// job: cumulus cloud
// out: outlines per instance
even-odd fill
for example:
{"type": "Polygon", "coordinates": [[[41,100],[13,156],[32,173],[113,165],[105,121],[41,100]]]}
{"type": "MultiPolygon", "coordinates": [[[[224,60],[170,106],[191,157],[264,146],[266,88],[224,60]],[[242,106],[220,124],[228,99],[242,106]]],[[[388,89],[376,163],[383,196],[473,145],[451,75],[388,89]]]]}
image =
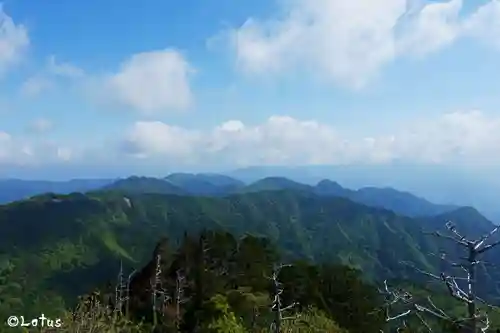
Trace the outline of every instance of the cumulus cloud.
{"type": "Polygon", "coordinates": [[[12,140],[11,136],[7,133],[2,131],[0,131],[0,162],[5,161],[11,154],[11,150],[12,140]]]}
{"type": "Polygon", "coordinates": [[[404,20],[398,33],[395,38],[395,42],[399,46],[395,55],[399,54],[423,56],[441,49],[452,44],[460,35],[462,31],[462,23],[460,19],[460,13],[463,4],[463,0],[453,0],[448,2],[442,2],[431,3],[426,5],[412,17],[404,20]]]}
{"type": "Polygon", "coordinates": [[[0,3],[0,74],[4,74],[10,67],[17,64],[22,57],[24,51],[26,50],[30,43],[27,28],[21,24],[16,24],[11,17],[7,15],[3,9],[3,7],[0,3]]]}
{"type": "Polygon", "coordinates": [[[272,116],[262,123],[250,125],[235,119],[227,121],[207,130],[194,130],[157,121],[142,121],[134,123],[119,141],[118,150],[110,149],[112,140],[98,147],[68,146],[60,142],[30,138],[15,137],[0,131],[0,164],[19,165],[41,164],[55,162],[87,163],[91,161],[112,164],[118,160],[125,165],[172,166],[245,166],[252,165],[385,164],[396,162],[443,164],[466,164],[472,166],[500,166],[500,117],[492,116],[480,111],[458,111],[429,119],[412,120],[405,124],[399,124],[394,131],[380,135],[349,137],[345,136],[343,130],[314,120],[303,120],[285,116],[272,116]]]}
{"type": "Polygon", "coordinates": [[[60,62],[56,61],[56,56],[52,55],[47,58],[46,71],[50,74],[56,76],[72,78],[79,78],[84,76],[85,74],[84,70],[78,67],[73,64],[66,62],[60,62]]]}
{"type": "Polygon", "coordinates": [[[4,165],[13,166],[30,166],[58,162],[68,162],[75,156],[72,148],[50,140],[31,140],[26,138],[13,136],[6,132],[0,131],[0,166],[4,165]]]}
{"type": "Polygon", "coordinates": [[[104,98],[118,104],[141,112],[150,114],[178,109],[184,109],[190,106],[193,98],[189,80],[190,74],[194,71],[188,62],[181,53],[173,49],[140,53],[132,56],[122,63],[118,71],[105,77],[101,95],[104,98]]]}
{"type": "Polygon", "coordinates": [[[23,96],[28,97],[32,97],[41,94],[41,93],[50,89],[53,87],[53,82],[46,77],[38,75],[27,78],[22,84],[20,91],[23,96]]]}
{"type": "Polygon", "coordinates": [[[182,158],[187,158],[196,152],[191,149],[195,148],[199,139],[196,131],[190,131],[163,123],[158,121],[152,122],[136,122],[128,134],[122,146],[125,152],[140,158],[145,158],[152,155],[161,155],[169,157],[182,158]]]}
{"type": "Polygon", "coordinates": [[[57,79],[79,79],[85,77],[85,72],[80,68],[70,63],[57,61],[54,55],[47,57],[46,63],[43,69],[37,73],[29,77],[22,83],[20,93],[26,97],[34,97],[57,86],[57,79]]]}
{"type": "Polygon", "coordinates": [[[49,131],[53,128],[53,123],[49,120],[44,118],[40,118],[35,120],[28,126],[29,131],[37,134],[41,134],[45,133],[49,131]]]}
{"type": "Polygon", "coordinates": [[[500,163],[500,157],[497,153],[500,142],[500,118],[491,117],[479,111],[448,113],[438,118],[419,121],[399,126],[400,130],[383,136],[347,138],[331,126],[312,120],[300,120],[285,116],[272,116],[261,124],[250,126],[238,120],[230,120],[209,131],[198,131],[172,126],[159,122],[138,122],[131,129],[122,143],[122,151],[127,154],[144,159],[154,159],[182,164],[197,163],[252,165],[261,164],[339,164],[362,163],[387,163],[398,161],[437,163],[472,161],[481,164],[500,163]]]}
{"type": "Polygon", "coordinates": [[[360,0],[291,0],[283,2],[283,11],[276,18],[263,21],[251,17],[241,26],[225,33],[235,55],[238,68],[247,74],[279,74],[295,68],[312,71],[340,83],[356,88],[362,87],[377,75],[381,67],[391,62],[399,56],[414,56],[421,57],[450,45],[459,38],[466,36],[481,38],[500,46],[500,1],[492,0],[471,14],[462,15],[463,0],[453,0],[437,2],[429,2],[402,0],[382,0],[378,1],[360,0]]]}
{"type": "Polygon", "coordinates": [[[472,15],[468,19],[464,24],[464,32],[466,36],[468,36],[479,39],[485,43],[500,49],[500,1],[495,1],[493,0],[480,8],[472,15]]]}

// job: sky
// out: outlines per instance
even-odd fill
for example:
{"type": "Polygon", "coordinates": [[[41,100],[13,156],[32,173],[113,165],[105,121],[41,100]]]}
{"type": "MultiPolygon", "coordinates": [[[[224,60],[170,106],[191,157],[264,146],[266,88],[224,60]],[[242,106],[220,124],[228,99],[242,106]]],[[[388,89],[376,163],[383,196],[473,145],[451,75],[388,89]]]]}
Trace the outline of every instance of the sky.
{"type": "Polygon", "coordinates": [[[6,0],[0,8],[0,177],[56,178],[98,177],[131,173],[160,174],[173,170],[208,170],[260,165],[331,165],[408,163],[467,167],[472,170],[500,167],[500,0],[429,1],[419,0],[270,0],[236,1],[232,0],[60,1],[6,0]]]}

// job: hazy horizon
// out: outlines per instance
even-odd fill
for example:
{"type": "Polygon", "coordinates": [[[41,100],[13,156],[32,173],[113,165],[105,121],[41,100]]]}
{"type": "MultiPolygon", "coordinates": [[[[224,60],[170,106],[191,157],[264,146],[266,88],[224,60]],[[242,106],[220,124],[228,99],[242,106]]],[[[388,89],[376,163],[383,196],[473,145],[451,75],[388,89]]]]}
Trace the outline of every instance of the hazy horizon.
{"type": "Polygon", "coordinates": [[[469,191],[479,197],[498,191],[500,174],[500,96],[498,56],[500,52],[499,2],[490,0],[467,1],[449,0],[431,2],[399,0],[366,1],[320,0],[275,1],[259,0],[243,4],[228,1],[196,0],[180,3],[152,0],[137,7],[134,1],[126,0],[117,5],[95,0],[73,3],[45,3],[22,0],[4,3],[0,10],[0,73],[4,90],[0,95],[0,178],[46,179],[111,178],[135,175],[163,176],[174,171],[222,172],[253,165],[307,166],[338,165],[351,170],[331,179],[352,184],[374,183],[425,192],[446,192],[469,191]]]}

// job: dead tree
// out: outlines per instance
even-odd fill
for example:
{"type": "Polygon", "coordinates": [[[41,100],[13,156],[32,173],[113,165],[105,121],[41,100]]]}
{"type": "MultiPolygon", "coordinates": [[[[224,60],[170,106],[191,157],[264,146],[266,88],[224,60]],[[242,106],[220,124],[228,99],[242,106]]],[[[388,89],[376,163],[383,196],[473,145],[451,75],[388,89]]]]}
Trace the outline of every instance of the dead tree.
{"type": "Polygon", "coordinates": [[[387,281],[384,281],[384,289],[378,291],[385,296],[385,305],[384,303],[385,318],[386,322],[391,322],[399,320],[403,323],[397,329],[397,333],[408,327],[407,320],[410,315],[415,315],[429,332],[433,331],[431,327],[425,319],[424,320],[423,314],[428,314],[434,317],[453,324],[453,319],[433,303],[431,298],[427,296],[427,301],[428,305],[419,304],[419,301],[410,293],[402,289],[390,289],[387,284],[387,281]],[[394,315],[390,315],[391,308],[395,306],[401,306],[404,310],[394,315]]]}
{"type": "Polygon", "coordinates": [[[126,302],[126,289],[128,289],[128,287],[126,283],[125,282],[123,270],[123,264],[121,260],[120,262],[120,267],[117,280],[117,283],[115,287],[115,294],[114,311],[116,315],[121,314],[122,312],[124,302],[126,302]]]}
{"type": "MultiPolygon", "coordinates": [[[[463,290],[457,282],[458,278],[441,272],[439,276],[427,273],[427,275],[440,280],[444,283],[450,295],[466,305],[466,316],[463,320],[465,330],[463,331],[468,333],[487,332],[489,328],[489,319],[487,313],[480,313],[477,308],[478,302],[487,303],[476,295],[476,283],[477,279],[476,270],[477,265],[486,263],[478,258],[483,254],[499,245],[500,241],[497,241],[490,244],[485,243],[498,231],[499,227],[495,227],[491,232],[475,240],[469,239],[458,232],[455,225],[449,220],[445,226],[451,235],[445,235],[437,232],[431,233],[438,237],[450,240],[457,244],[465,249],[467,253],[466,257],[462,258],[460,263],[449,262],[454,267],[459,267],[464,271],[466,276],[464,280],[466,281],[467,289],[463,290]]],[[[441,256],[443,260],[447,260],[445,256],[441,256]]]]}
{"type": "Polygon", "coordinates": [[[115,293],[114,312],[117,314],[122,314],[123,308],[125,308],[125,315],[128,316],[129,314],[130,292],[130,286],[131,280],[133,276],[137,271],[135,270],[130,273],[126,279],[124,279],[124,275],[123,264],[120,260],[120,267],[118,275],[117,284],[115,288],[115,293]]]}
{"type": "Polygon", "coordinates": [[[274,265],[273,270],[272,277],[268,278],[272,281],[273,287],[273,300],[271,304],[271,310],[274,314],[273,321],[270,328],[271,333],[281,333],[281,325],[283,321],[297,318],[294,316],[284,317],[283,315],[286,311],[291,309],[299,303],[293,303],[287,306],[282,307],[281,296],[284,290],[281,283],[278,278],[280,272],[282,268],[287,267],[292,265],[274,265]]]}
{"type": "MultiPolygon", "coordinates": [[[[487,241],[498,231],[499,227],[495,227],[492,231],[476,240],[472,240],[460,234],[452,222],[448,221],[445,226],[450,234],[443,234],[437,231],[430,233],[430,234],[453,242],[466,250],[467,255],[461,258],[459,262],[451,262],[447,260],[446,254],[439,255],[440,259],[446,261],[453,267],[461,268],[464,271],[465,277],[456,277],[442,272],[438,275],[423,271],[410,264],[417,271],[442,282],[451,296],[466,306],[466,316],[463,318],[453,319],[441,310],[435,306],[429,298],[428,299],[432,306],[433,310],[414,303],[413,306],[413,311],[417,310],[417,313],[426,312],[438,318],[446,320],[462,328],[464,333],[469,333],[488,332],[490,325],[488,314],[479,310],[477,305],[480,303],[489,308],[495,308],[477,295],[476,287],[477,275],[476,268],[478,264],[489,264],[478,258],[483,254],[500,244],[500,240],[487,244],[487,241]],[[459,286],[458,280],[464,280],[466,283],[466,289],[459,286]]],[[[405,303],[405,299],[402,299],[397,293],[389,290],[386,285],[385,293],[390,294],[401,303],[405,303]]],[[[405,316],[412,313],[412,309],[410,309],[394,317],[386,317],[387,321],[394,320],[405,316]]],[[[431,331],[427,324],[428,329],[431,331]]]]}
{"type": "Polygon", "coordinates": [[[176,323],[177,330],[179,330],[181,321],[181,306],[186,303],[189,299],[188,298],[184,296],[184,289],[186,285],[186,279],[184,275],[182,273],[180,269],[179,268],[176,272],[176,282],[175,301],[176,311],[175,315],[176,323]]]}
{"type": "MultiPolygon", "coordinates": [[[[151,291],[152,301],[153,323],[155,328],[158,323],[158,318],[157,316],[160,309],[163,310],[167,302],[170,298],[166,291],[163,287],[161,275],[162,275],[161,262],[161,256],[159,253],[156,257],[155,273],[151,280],[151,291]]],[[[163,315],[164,312],[165,311],[161,311],[163,315]]]]}
{"type": "Polygon", "coordinates": [[[130,313],[129,308],[130,310],[130,300],[131,302],[130,295],[130,287],[132,279],[132,278],[137,272],[137,270],[134,270],[128,275],[127,280],[127,284],[125,302],[126,302],[125,309],[125,314],[127,318],[129,317],[130,313]]]}

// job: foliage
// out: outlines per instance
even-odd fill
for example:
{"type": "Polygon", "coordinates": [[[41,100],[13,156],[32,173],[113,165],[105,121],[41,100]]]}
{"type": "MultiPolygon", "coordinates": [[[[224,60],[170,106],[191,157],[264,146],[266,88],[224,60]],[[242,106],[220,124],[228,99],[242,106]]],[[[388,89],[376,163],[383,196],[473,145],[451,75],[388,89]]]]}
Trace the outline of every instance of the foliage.
{"type": "Polygon", "coordinates": [[[218,294],[214,296],[204,305],[207,318],[209,322],[202,328],[202,332],[211,333],[245,333],[245,329],[231,310],[226,297],[222,295],[218,294]]]}
{"type": "MultiPolygon", "coordinates": [[[[476,221],[478,233],[489,226],[473,210],[462,210],[438,217],[414,219],[397,215],[390,211],[364,206],[342,198],[319,195],[296,188],[296,190],[242,193],[225,197],[197,197],[191,196],[112,192],[101,191],[87,194],[44,195],[0,207],[0,293],[0,318],[16,312],[31,316],[43,313],[54,318],[76,305],[77,296],[99,289],[111,299],[121,261],[127,274],[138,268],[131,282],[130,320],[151,322],[149,281],[152,267],[151,252],[163,236],[168,236],[168,242],[161,251],[164,286],[170,296],[159,321],[169,331],[176,316],[175,297],[176,273],[180,270],[187,280],[184,289],[187,301],[180,307],[181,326],[188,330],[205,322],[204,309],[214,297],[225,297],[229,310],[221,322],[232,321],[232,312],[238,324],[250,331],[269,327],[269,280],[272,264],[282,260],[293,263],[292,267],[283,270],[280,278],[285,286],[284,301],[299,301],[299,310],[306,312],[312,307],[351,332],[376,333],[384,324],[381,316],[373,311],[380,305],[375,288],[370,283],[387,277],[413,281],[418,285],[426,281],[418,272],[401,264],[402,260],[424,270],[439,271],[439,261],[429,254],[441,251],[440,244],[422,235],[422,227],[432,231],[449,216],[459,220],[462,213],[468,219],[461,224],[465,227],[476,221]]],[[[500,275],[494,272],[478,276],[480,292],[485,298],[498,295],[496,280],[500,275]]],[[[498,264],[498,255],[487,259],[498,264]]],[[[447,251],[456,254],[456,249],[444,246],[447,251]]],[[[138,179],[141,184],[150,180],[138,179]]]]}
{"type": "Polygon", "coordinates": [[[339,327],[332,319],[328,317],[325,313],[313,308],[309,308],[298,316],[297,319],[293,320],[285,321],[283,329],[283,333],[300,333],[304,332],[313,333],[322,333],[326,332],[333,333],[348,333],[348,331],[339,327]]]}
{"type": "MultiPolygon", "coordinates": [[[[153,328],[162,332],[176,332],[175,321],[178,316],[180,320],[179,331],[184,332],[259,332],[270,327],[273,317],[269,295],[271,283],[267,276],[276,260],[275,249],[264,239],[247,236],[237,239],[228,233],[203,231],[197,238],[186,237],[181,245],[175,251],[167,249],[168,241],[164,241],[156,247],[151,261],[135,274],[129,283],[130,287],[126,304],[118,307],[109,291],[101,293],[101,302],[109,302],[112,308],[129,314],[129,320],[152,325],[159,318],[153,328]],[[165,303],[155,311],[152,307],[150,282],[157,271],[161,272],[159,285],[163,286],[165,303]],[[178,277],[180,270],[186,279],[181,291],[186,302],[179,303],[176,296],[179,291],[178,277]],[[155,260],[160,253],[162,257],[160,261],[155,260]],[[250,248],[254,256],[247,255],[250,248]],[[157,266],[158,261],[162,265],[158,271],[157,266]],[[244,278],[247,273],[251,278],[244,278]]],[[[304,262],[292,262],[288,273],[284,272],[280,278],[286,288],[306,282],[294,276],[317,276],[309,282],[308,289],[314,289],[314,294],[308,295],[301,290],[291,288],[287,291],[286,298],[301,300],[304,306],[295,310],[304,312],[302,317],[297,311],[293,316],[303,320],[297,322],[297,328],[311,322],[319,328],[332,327],[336,329],[341,326],[353,332],[377,332],[386,325],[375,316],[367,316],[365,312],[372,312],[381,307],[375,288],[362,281],[360,273],[343,266],[323,265],[319,266],[304,262]],[[345,304],[348,298],[349,305],[345,304]]]]}

